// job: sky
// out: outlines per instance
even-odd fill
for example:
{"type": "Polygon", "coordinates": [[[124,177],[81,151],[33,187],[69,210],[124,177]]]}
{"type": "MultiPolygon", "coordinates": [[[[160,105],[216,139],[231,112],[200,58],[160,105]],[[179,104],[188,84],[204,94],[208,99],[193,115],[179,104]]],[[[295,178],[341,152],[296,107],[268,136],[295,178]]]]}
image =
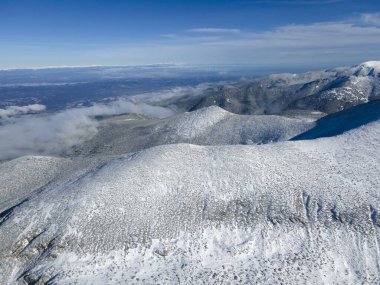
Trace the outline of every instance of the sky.
{"type": "Polygon", "coordinates": [[[0,0],[0,69],[54,66],[123,65],[140,65],[164,63],[198,65],[247,65],[259,68],[261,67],[302,68],[306,69],[352,65],[371,60],[380,60],[380,0],[248,0],[181,1],[165,0],[157,1],[140,0],[136,1],[94,0],[0,0]]]}

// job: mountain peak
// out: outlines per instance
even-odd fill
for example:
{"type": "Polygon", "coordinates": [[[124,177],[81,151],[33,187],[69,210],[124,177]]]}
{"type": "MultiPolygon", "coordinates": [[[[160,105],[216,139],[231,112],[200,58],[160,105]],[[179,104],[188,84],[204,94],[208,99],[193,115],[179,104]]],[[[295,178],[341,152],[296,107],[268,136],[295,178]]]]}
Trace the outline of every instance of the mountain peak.
{"type": "Polygon", "coordinates": [[[370,61],[364,62],[360,65],[363,66],[373,68],[380,68],[380,60],[378,61],[370,61]]]}
{"type": "Polygon", "coordinates": [[[373,75],[380,74],[380,61],[366,61],[368,62],[363,62],[363,63],[353,68],[353,74],[357,76],[369,76],[373,75]]]}

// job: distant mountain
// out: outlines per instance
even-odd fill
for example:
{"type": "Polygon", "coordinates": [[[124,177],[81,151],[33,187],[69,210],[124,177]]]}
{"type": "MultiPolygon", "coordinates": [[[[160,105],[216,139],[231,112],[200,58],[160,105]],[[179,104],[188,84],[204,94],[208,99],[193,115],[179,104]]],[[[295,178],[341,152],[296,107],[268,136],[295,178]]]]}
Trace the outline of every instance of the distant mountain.
{"type": "Polygon", "coordinates": [[[243,81],[237,83],[220,85],[210,89],[200,98],[189,98],[187,108],[193,110],[213,105],[219,106],[231,112],[241,114],[285,114],[300,111],[317,111],[329,114],[360,104],[368,102],[376,99],[380,99],[380,61],[369,61],[356,66],[347,68],[341,68],[297,74],[283,74],[271,75],[263,78],[243,81]]]}

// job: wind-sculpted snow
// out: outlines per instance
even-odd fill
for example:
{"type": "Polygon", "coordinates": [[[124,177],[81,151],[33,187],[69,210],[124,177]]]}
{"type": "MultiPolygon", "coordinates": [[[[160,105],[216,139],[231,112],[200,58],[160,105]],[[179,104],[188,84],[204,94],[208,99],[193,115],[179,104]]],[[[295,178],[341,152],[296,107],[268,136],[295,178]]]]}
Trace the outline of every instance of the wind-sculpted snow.
{"type": "Polygon", "coordinates": [[[48,157],[26,156],[28,157],[23,157],[10,161],[5,162],[0,165],[0,212],[6,209],[6,207],[30,195],[34,191],[44,186],[55,178],[63,168],[69,164],[67,160],[60,158],[48,157]]]}
{"type": "MultiPolygon", "coordinates": [[[[7,212],[8,218],[0,225],[0,279],[10,284],[44,282],[63,284],[218,284],[222,283],[265,284],[376,284],[380,282],[378,238],[380,222],[378,217],[380,180],[380,122],[376,121],[339,136],[308,141],[286,142],[256,146],[201,146],[182,144],[159,146],[106,161],[80,175],[76,172],[71,179],[42,190],[28,200],[7,212]]],[[[84,163],[79,158],[73,160],[72,164],[84,163]]]]}
{"type": "Polygon", "coordinates": [[[74,148],[74,154],[92,155],[96,154],[107,155],[117,155],[130,152],[134,152],[143,149],[159,145],[179,143],[189,143],[201,145],[255,144],[267,143],[287,140],[297,135],[306,131],[314,126],[314,122],[309,119],[295,119],[278,116],[260,116],[238,115],[230,113],[216,106],[213,106],[196,111],[184,113],[161,120],[150,120],[139,117],[124,116],[112,118],[108,120],[101,121],[98,134],[92,139],[74,148]]]}

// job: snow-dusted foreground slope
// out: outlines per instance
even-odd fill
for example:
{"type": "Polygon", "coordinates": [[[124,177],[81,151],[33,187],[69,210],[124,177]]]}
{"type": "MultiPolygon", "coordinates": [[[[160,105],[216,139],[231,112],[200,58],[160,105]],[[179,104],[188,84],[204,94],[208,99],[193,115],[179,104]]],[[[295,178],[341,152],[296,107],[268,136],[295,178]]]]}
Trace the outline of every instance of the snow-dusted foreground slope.
{"type": "MultiPolygon", "coordinates": [[[[178,144],[154,147],[137,153],[124,155],[90,169],[84,174],[72,174],[71,179],[53,185],[33,194],[25,201],[7,212],[7,218],[0,220],[0,279],[5,284],[44,282],[63,284],[218,284],[222,283],[265,284],[378,284],[380,280],[379,228],[380,188],[380,120],[336,137],[256,146],[201,146],[178,144]]],[[[73,159],[72,164],[83,163],[73,159]]]]}
{"type": "Polygon", "coordinates": [[[53,180],[65,166],[67,166],[69,162],[66,160],[61,158],[37,156],[26,156],[0,164],[0,208],[0,213],[10,206],[29,196],[30,194],[44,186],[53,180]]]}

